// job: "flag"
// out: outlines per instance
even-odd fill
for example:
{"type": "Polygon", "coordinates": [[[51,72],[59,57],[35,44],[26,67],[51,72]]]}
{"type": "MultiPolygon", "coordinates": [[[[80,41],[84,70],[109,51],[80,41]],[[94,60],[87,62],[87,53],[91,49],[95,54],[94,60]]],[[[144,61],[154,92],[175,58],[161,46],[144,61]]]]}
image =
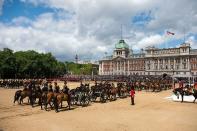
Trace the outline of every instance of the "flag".
{"type": "Polygon", "coordinates": [[[167,35],[174,35],[176,34],[169,31],[167,31],[167,35]]]}

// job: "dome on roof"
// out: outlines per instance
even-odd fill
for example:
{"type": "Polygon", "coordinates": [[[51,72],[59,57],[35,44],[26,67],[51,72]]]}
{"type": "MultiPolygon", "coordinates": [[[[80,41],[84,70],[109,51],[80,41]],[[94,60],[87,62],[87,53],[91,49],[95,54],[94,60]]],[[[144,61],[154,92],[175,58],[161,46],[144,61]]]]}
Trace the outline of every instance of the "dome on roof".
{"type": "Polygon", "coordinates": [[[122,40],[119,40],[119,41],[115,46],[116,49],[125,49],[123,48],[127,49],[126,48],[128,49],[129,47],[129,45],[124,42],[126,41],[122,40]]]}

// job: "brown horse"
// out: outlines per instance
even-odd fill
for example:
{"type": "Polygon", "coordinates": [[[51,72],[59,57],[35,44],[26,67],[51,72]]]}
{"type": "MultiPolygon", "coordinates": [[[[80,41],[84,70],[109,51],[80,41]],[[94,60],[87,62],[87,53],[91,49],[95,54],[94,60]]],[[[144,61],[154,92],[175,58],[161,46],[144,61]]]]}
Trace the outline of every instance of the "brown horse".
{"type": "Polygon", "coordinates": [[[62,92],[60,93],[58,93],[54,98],[54,103],[55,111],[58,112],[59,104],[60,106],[60,103],[62,108],[62,103],[63,101],[67,101],[69,109],[70,110],[71,101],[70,96],[69,94],[65,94],[62,92]]]}
{"type": "Polygon", "coordinates": [[[38,103],[40,106],[42,97],[42,92],[43,91],[39,90],[39,88],[34,89],[36,90],[32,90],[31,96],[32,104],[31,102],[32,108],[34,103],[35,105],[36,99],[39,99],[38,103]]]}
{"type": "Polygon", "coordinates": [[[14,103],[17,101],[19,104],[19,99],[21,95],[22,90],[17,90],[15,93],[14,100],[13,104],[14,103]]]}
{"type": "Polygon", "coordinates": [[[49,104],[52,110],[53,107],[51,103],[53,102],[54,97],[54,93],[52,92],[45,92],[42,94],[41,101],[41,109],[43,109],[42,106],[44,103],[45,109],[46,111],[47,109],[48,104],[49,104]]]}
{"type": "Polygon", "coordinates": [[[29,97],[30,103],[32,106],[32,101],[31,94],[32,96],[32,91],[28,89],[25,90],[23,90],[20,94],[20,98],[19,103],[20,105],[22,101],[23,103],[23,99],[27,97],[29,97]]]}

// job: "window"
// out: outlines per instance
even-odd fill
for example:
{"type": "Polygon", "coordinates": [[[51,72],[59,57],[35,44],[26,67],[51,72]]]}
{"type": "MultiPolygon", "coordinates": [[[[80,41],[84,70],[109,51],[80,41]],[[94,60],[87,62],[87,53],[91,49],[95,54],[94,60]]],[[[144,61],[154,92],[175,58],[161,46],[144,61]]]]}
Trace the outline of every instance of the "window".
{"type": "Polygon", "coordinates": [[[155,67],[156,71],[158,67],[156,63],[155,67]]]}
{"type": "Polygon", "coordinates": [[[168,65],[166,65],[165,68],[168,69],[168,65]]]}
{"type": "Polygon", "coordinates": [[[179,65],[178,66],[177,64],[176,69],[179,69],[179,65]]]}
{"type": "Polygon", "coordinates": [[[186,64],[184,62],[183,67],[183,69],[186,69],[186,64]]]}
{"type": "Polygon", "coordinates": [[[148,66],[148,70],[150,70],[150,64],[146,65],[148,66]]]}
{"type": "Polygon", "coordinates": [[[161,63],[160,65],[160,69],[163,69],[163,67],[161,63]]]}
{"type": "Polygon", "coordinates": [[[171,69],[174,69],[174,65],[171,65],[171,69]]]}

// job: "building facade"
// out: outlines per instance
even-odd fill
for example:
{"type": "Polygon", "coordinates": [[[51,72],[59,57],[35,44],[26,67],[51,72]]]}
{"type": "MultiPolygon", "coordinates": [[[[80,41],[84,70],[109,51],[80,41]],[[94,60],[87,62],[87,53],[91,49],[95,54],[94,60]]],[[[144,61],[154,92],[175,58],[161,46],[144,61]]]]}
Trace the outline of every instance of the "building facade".
{"type": "Polygon", "coordinates": [[[145,55],[143,52],[136,54],[135,55],[131,49],[130,51],[128,44],[126,44],[124,40],[120,40],[115,46],[115,48],[112,56],[108,56],[103,59],[99,61],[99,75],[135,75],[133,74],[145,75],[145,55]]]}
{"type": "Polygon", "coordinates": [[[180,45],[180,47],[176,48],[160,49],[153,47],[147,47],[144,52],[143,49],[140,53],[134,54],[133,52],[125,42],[124,40],[120,40],[115,46],[115,48],[112,56],[108,56],[103,59],[99,61],[99,75],[161,75],[165,73],[165,74],[174,75],[197,75],[197,50],[195,49],[191,49],[190,44],[186,43],[180,45]]]}

